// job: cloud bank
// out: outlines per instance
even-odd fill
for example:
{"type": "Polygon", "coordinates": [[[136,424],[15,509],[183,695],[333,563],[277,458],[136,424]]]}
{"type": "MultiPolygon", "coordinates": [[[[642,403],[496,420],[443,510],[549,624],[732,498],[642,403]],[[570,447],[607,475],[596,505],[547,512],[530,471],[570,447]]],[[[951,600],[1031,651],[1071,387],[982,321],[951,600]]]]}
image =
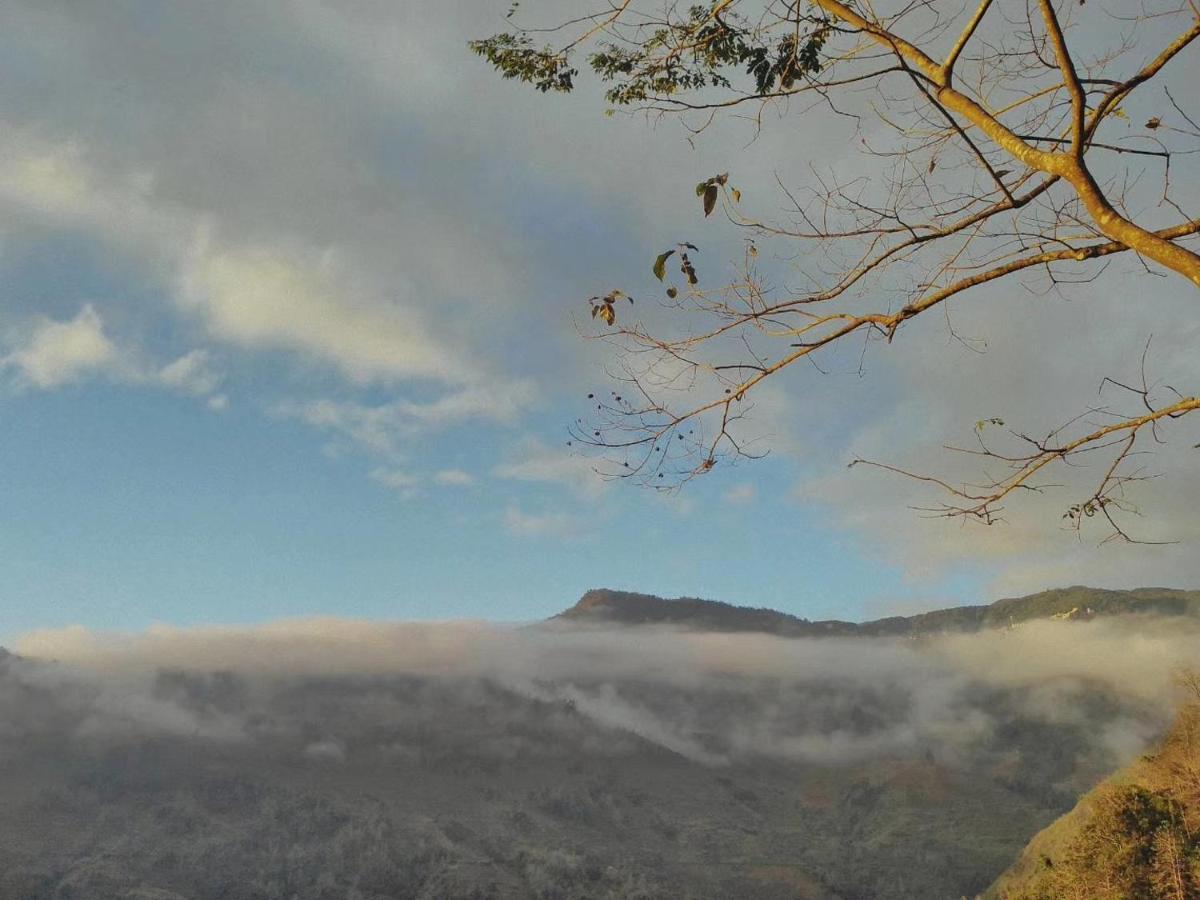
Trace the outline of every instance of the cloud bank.
{"type": "Polygon", "coordinates": [[[828,765],[926,753],[954,766],[1002,751],[1015,731],[1035,726],[1074,736],[1073,753],[1095,756],[1111,767],[1143,749],[1172,712],[1172,676],[1200,658],[1200,628],[1172,622],[1109,620],[1033,623],[1011,631],[945,636],[919,640],[797,640],[750,634],[713,634],[654,629],[568,629],[554,626],[504,627],[477,622],[388,623],[310,618],[249,627],[153,628],[138,634],[107,634],[74,628],[28,633],[15,647],[24,659],[8,663],[4,704],[7,735],[54,727],[81,741],[128,731],[260,744],[288,738],[305,758],[342,761],[410,751],[418,723],[447,747],[506,756],[574,752],[581,742],[615,754],[659,750],[717,766],[760,759],[828,765]],[[25,697],[32,690],[44,695],[34,713],[25,697]],[[395,729],[408,738],[379,738],[395,729]]]}

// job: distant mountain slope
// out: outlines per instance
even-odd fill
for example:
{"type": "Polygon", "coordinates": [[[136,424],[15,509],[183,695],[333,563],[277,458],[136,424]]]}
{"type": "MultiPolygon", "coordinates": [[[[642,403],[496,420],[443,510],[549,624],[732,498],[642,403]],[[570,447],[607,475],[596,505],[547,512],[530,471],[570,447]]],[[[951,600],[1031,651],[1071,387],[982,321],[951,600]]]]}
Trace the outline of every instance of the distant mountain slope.
{"type": "MultiPolygon", "coordinates": [[[[936,653],[938,641],[864,641],[855,647],[751,638],[696,640],[694,635],[588,630],[587,622],[669,622],[685,627],[788,634],[920,634],[977,629],[1055,615],[1081,617],[1141,612],[1196,614],[1196,595],[1175,591],[1108,592],[1078,588],[993,604],[862,624],[810,622],[770,610],[595,590],[555,621],[579,624],[557,629],[415,629],[375,622],[361,645],[364,669],[341,662],[351,630],[271,641],[261,629],[242,645],[205,633],[206,651],[155,654],[153,666],[130,665],[84,669],[0,654],[0,900],[394,900],[726,900],[954,900],[986,890],[1026,843],[1128,756],[1113,743],[1162,732],[1165,715],[1113,678],[1042,676],[1022,658],[1022,678],[1014,680],[936,653]],[[781,652],[763,665],[736,666],[698,646],[752,656],[759,647],[781,652]],[[259,668],[260,656],[292,657],[295,663],[259,668]],[[444,648],[418,660],[429,644],[444,648]]],[[[946,643],[1020,645],[1035,629],[960,638],[946,643]]],[[[1055,628],[1076,651],[1092,627],[1055,628]]],[[[1139,623],[1131,617],[1111,631],[1134,632],[1139,623]]]]}
{"type": "Polygon", "coordinates": [[[1094,617],[1145,614],[1200,617],[1200,592],[1155,587],[1123,591],[1074,586],[1017,598],[1003,599],[988,605],[955,607],[909,616],[899,616],[859,623],[836,620],[812,621],[770,609],[741,607],[715,601],[692,598],[665,599],[652,595],[603,589],[588,590],[577,604],[550,620],[578,624],[599,623],[676,625],[701,630],[736,632],[760,632],[789,637],[822,636],[899,636],[951,632],[968,632],[1005,627],[1039,619],[1094,617]]]}
{"type": "Polygon", "coordinates": [[[957,735],[949,719],[930,737],[886,743],[926,702],[898,684],[829,676],[797,681],[726,676],[653,677],[631,665],[614,675],[591,652],[577,669],[533,680],[399,674],[262,676],[221,671],[161,670],[111,681],[93,672],[78,680],[30,659],[0,665],[0,900],[482,900],[952,900],[984,890],[1033,833],[1059,815],[1109,768],[1106,756],[1095,756],[1096,733],[1125,724],[1134,712],[1117,697],[1076,698],[1090,713],[1054,724],[1043,722],[1020,691],[976,685],[971,693],[993,727],[980,733],[971,714],[957,735]],[[695,746],[725,752],[727,762],[712,765],[663,744],[675,721],[695,746]],[[804,753],[804,741],[834,734],[829,754],[804,753]],[[773,720],[783,724],[791,744],[772,750],[773,720]],[[867,755],[847,751],[864,741],[877,747],[867,755]],[[640,718],[615,718],[620,710],[640,712],[640,718]]]}

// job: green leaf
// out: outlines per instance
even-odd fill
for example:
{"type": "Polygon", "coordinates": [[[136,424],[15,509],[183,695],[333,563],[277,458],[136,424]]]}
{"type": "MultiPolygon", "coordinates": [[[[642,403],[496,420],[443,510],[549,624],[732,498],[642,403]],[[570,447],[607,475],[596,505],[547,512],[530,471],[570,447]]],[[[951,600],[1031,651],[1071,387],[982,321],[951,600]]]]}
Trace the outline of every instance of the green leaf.
{"type": "Polygon", "coordinates": [[[473,52],[487,60],[505,77],[532,84],[540,91],[570,92],[574,86],[574,78],[579,71],[569,64],[569,51],[556,50],[549,46],[539,49],[533,46],[528,36],[520,33],[500,33],[486,39],[469,41],[468,46],[473,52]]]}
{"type": "Polygon", "coordinates": [[[696,186],[695,193],[697,197],[702,197],[709,185],[709,182],[705,181],[701,181],[696,186]]]}
{"type": "Polygon", "coordinates": [[[718,185],[715,183],[710,183],[705,187],[703,195],[703,207],[705,216],[709,216],[715,207],[718,195],[718,185]]]}
{"type": "Polygon", "coordinates": [[[659,255],[656,259],[653,268],[653,273],[658,280],[662,281],[665,277],[665,267],[667,259],[674,254],[675,250],[668,250],[659,255]]]}

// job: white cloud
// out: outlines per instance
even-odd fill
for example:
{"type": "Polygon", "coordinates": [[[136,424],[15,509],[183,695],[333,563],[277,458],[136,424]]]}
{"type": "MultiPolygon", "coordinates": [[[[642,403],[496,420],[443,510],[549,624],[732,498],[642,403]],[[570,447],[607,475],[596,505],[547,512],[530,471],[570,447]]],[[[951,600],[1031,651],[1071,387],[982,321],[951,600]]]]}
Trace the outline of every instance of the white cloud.
{"type": "Polygon", "coordinates": [[[401,469],[383,467],[374,469],[371,473],[371,478],[375,481],[394,491],[405,499],[410,499],[418,495],[421,481],[416,475],[401,469]]]}
{"type": "Polygon", "coordinates": [[[474,476],[465,471],[457,469],[446,469],[435,472],[434,480],[437,484],[445,486],[470,486],[475,484],[476,480],[474,476]]]}
{"type": "Polygon", "coordinates": [[[652,495],[654,502],[675,516],[681,518],[687,518],[693,515],[699,506],[693,495],[684,490],[676,490],[654,491],[652,495]]]}
{"type": "Polygon", "coordinates": [[[393,406],[400,415],[424,426],[441,427],[479,418],[511,425],[534,405],[539,392],[534,382],[527,380],[509,380],[496,378],[446,394],[431,402],[400,401],[393,406]]]}
{"type": "Polygon", "coordinates": [[[723,495],[723,500],[727,503],[733,505],[745,505],[753,502],[757,496],[757,491],[756,486],[752,483],[747,482],[732,487],[725,491],[723,495]]]}
{"type": "Polygon", "coordinates": [[[327,254],[315,264],[281,250],[262,247],[216,248],[206,239],[199,240],[183,272],[181,295],[186,305],[200,313],[213,336],[251,348],[293,350],[333,364],[354,382],[364,383],[420,377],[457,385],[477,380],[480,376],[474,365],[444,343],[431,336],[417,311],[394,302],[382,302],[366,288],[353,285],[353,279],[327,254]]]}
{"type": "Polygon", "coordinates": [[[692,683],[704,672],[725,686],[734,675],[803,681],[850,678],[867,683],[886,681],[885,674],[909,670],[920,674],[944,666],[997,685],[1034,686],[1058,679],[1090,679],[1168,706],[1172,677],[1195,660],[1200,647],[1200,627],[1183,617],[1139,620],[1134,630],[1125,618],[1102,618],[1080,622],[1033,621],[1015,629],[932,636],[928,641],[860,638],[791,639],[753,633],[713,633],[665,628],[582,627],[519,628],[477,621],[402,622],[318,617],[270,621],[261,625],[180,627],[156,624],[141,632],[104,632],[77,625],[24,633],[13,646],[20,655],[103,671],[156,670],[166,665],[188,669],[307,673],[432,672],[476,675],[490,671],[515,672],[561,680],[571,672],[584,679],[622,673],[682,684],[692,683]]]}
{"type": "Polygon", "coordinates": [[[429,401],[399,400],[372,405],[349,401],[323,399],[307,401],[291,401],[276,405],[275,413],[348,438],[373,454],[393,457],[399,454],[406,440],[419,433],[434,431],[473,420],[481,420],[510,425],[532,405],[537,392],[531,382],[521,381],[506,383],[499,379],[488,384],[463,388],[429,401]]]}
{"type": "Polygon", "coordinates": [[[370,473],[373,480],[395,491],[407,500],[419,495],[422,485],[430,482],[442,486],[466,487],[475,484],[475,478],[467,472],[456,469],[440,470],[430,475],[421,475],[399,467],[378,467],[370,473]]]}
{"type": "Polygon", "coordinates": [[[193,349],[155,371],[149,366],[144,372],[134,374],[130,380],[157,386],[202,400],[209,409],[215,412],[222,412],[229,407],[229,397],[218,390],[224,379],[223,375],[215,370],[211,352],[206,349],[193,349]]]}
{"type": "Polygon", "coordinates": [[[39,320],[25,342],[10,354],[0,359],[0,364],[17,369],[25,381],[39,388],[51,389],[76,381],[85,376],[120,367],[120,356],[115,345],[106,335],[101,317],[92,304],[83,307],[73,319],[66,321],[56,321],[44,318],[39,320]]]}
{"type": "Polygon", "coordinates": [[[164,389],[189,395],[204,400],[209,408],[219,412],[228,406],[228,397],[216,392],[223,378],[213,369],[210,351],[195,349],[162,366],[144,361],[145,354],[136,347],[120,344],[106,333],[104,320],[92,304],[85,304],[74,318],[62,322],[41,317],[27,331],[24,337],[8,355],[0,357],[0,369],[14,369],[20,382],[45,390],[54,389],[92,377],[103,376],[121,384],[164,389]]]}
{"type": "Polygon", "coordinates": [[[183,355],[159,369],[157,378],[164,386],[180,391],[203,397],[207,397],[216,393],[222,379],[211,367],[211,353],[204,349],[195,349],[183,355]]]}
{"type": "Polygon", "coordinates": [[[531,437],[522,441],[509,453],[509,460],[495,467],[494,474],[500,478],[522,481],[565,485],[584,497],[595,500],[608,488],[608,482],[596,471],[594,462],[565,448],[550,447],[537,438],[531,437]]]}
{"type": "MultiPolygon", "coordinates": [[[[1088,520],[1079,540],[1061,518],[1070,504],[1090,497],[1112,456],[1098,452],[1070,467],[1057,465],[1043,473],[1040,492],[1022,491],[1005,501],[1002,523],[987,526],[924,514],[913,509],[934,507],[945,498],[935,487],[897,475],[844,463],[856,457],[885,462],[913,472],[937,475],[953,484],[978,484],[1004,470],[998,462],[946,451],[942,445],[973,446],[976,421],[999,415],[1008,425],[987,430],[983,436],[1003,447],[1005,427],[1042,437],[1081,410],[1101,406],[1136,415],[1137,399],[1108,388],[1099,396],[1096,389],[1106,375],[1135,384],[1147,336],[1155,334],[1147,360],[1148,378],[1181,388],[1200,383],[1200,361],[1173,324],[1188,319],[1195,300],[1187,286],[1155,282],[1154,302],[1131,306],[1127,299],[1139,290],[1114,269],[1112,293],[1090,293],[1071,302],[983,290],[954,308],[954,326],[961,333],[988,337],[987,353],[970,353],[936,333],[945,326],[936,321],[913,323],[913,332],[868,355],[870,399],[854,384],[814,378],[811,389],[832,411],[858,398],[845,393],[855,387],[869,412],[834,447],[832,464],[814,462],[795,490],[799,502],[821,504],[833,523],[857,538],[857,549],[895,564],[913,581],[927,583],[968,568],[989,578],[992,594],[1017,594],[1063,584],[1083,583],[1122,587],[1158,584],[1189,586],[1200,580],[1200,519],[1195,515],[1200,456],[1192,447],[1196,425],[1186,419],[1166,424],[1159,433],[1168,443],[1159,446],[1147,433],[1141,449],[1154,451],[1131,462],[1165,476],[1132,485],[1127,495],[1141,513],[1124,519],[1131,533],[1140,540],[1180,542],[1158,547],[1101,541],[1109,533],[1100,519],[1088,520]],[[1059,336],[1073,335],[1068,347],[1059,336]]],[[[1096,412],[1074,426],[1081,431],[1113,420],[1096,412]]]]}
{"type": "MultiPolygon", "coordinates": [[[[161,281],[172,302],[163,312],[183,313],[204,325],[210,337],[250,351],[278,351],[331,367],[354,386],[393,386],[403,381],[438,385],[447,390],[434,402],[399,404],[407,418],[435,423],[478,417],[509,420],[526,410],[535,392],[529,380],[499,376],[470,345],[476,315],[445,316],[436,295],[423,296],[415,274],[396,268],[396,246],[372,246],[380,237],[373,231],[368,241],[354,229],[318,239],[290,229],[256,227],[246,234],[225,211],[170,197],[159,175],[171,174],[169,160],[158,160],[164,171],[153,175],[99,156],[102,148],[88,148],[77,141],[47,141],[15,129],[0,139],[0,207],[13,216],[83,230],[112,246],[161,281]]],[[[462,282],[436,285],[438,291],[474,289],[474,281],[501,283],[504,266],[481,247],[462,251],[474,262],[468,271],[452,260],[438,277],[462,282]]],[[[323,210],[288,210],[289,223],[303,223],[323,210]]],[[[354,210],[346,210],[346,221],[357,221],[354,210]]],[[[431,252],[416,257],[424,262],[439,254],[431,252]]]]}
{"type": "MultiPolygon", "coordinates": [[[[1016,713],[1035,722],[1103,730],[1101,746],[1125,755],[1140,752],[1173,705],[1172,676],[1200,654],[1200,630],[1179,618],[1141,621],[1133,629],[1128,619],[1028,623],[1016,629],[930,636],[926,639],[786,639],[757,633],[721,634],[659,628],[573,627],[561,621],[546,626],[514,628],[475,622],[379,622],[326,617],[238,627],[152,627],[141,633],[102,633],[76,626],[25,634],[15,647],[27,659],[12,671],[13,678],[40,686],[33,705],[17,690],[5,709],[17,734],[83,721],[97,733],[188,733],[196,716],[153,690],[160,668],[199,672],[224,671],[255,680],[246,695],[249,708],[210,723],[214,737],[253,737],[252,719],[276,721],[261,704],[276,685],[295,707],[291,685],[312,677],[434,675],[445,685],[488,679],[528,697],[554,702],[571,699],[580,714],[703,760],[768,757],[826,763],[885,756],[929,746],[942,753],[966,752],[1016,713]],[[1097,716],[1094,700],[1098,685],[1118,701],[1108,714],[1097,716]],[[865,708],[881,713],[865,726],[850,713],[865,708]],[[46,717],[47,707],[70,714],[46,717]]],[[[343,735],[297,728],[293,733],[317,756],[339,756],[325,742],[354,747],[343,735]]],[[[375,707],[363,704],[370,730],[375,707]]],[[[281,732],[270,730],[273,749],[281,732]]]]}
{"type": "MultiPolygon", "coordinates": [[[[625,168],[602,141],[583,136],[574,150],[549,145],[530,131],[497,132],[502,106],[478,98],[518,97],[522,108],[540,118],[546,99],[515,93],[469,55],[463,42],[478,21],[478,9],[403,11],[303,3],[286,15],[241,16],[237,5],[215,3],[196,16],[163,20],[163,46],[190,46],[232,26],[245,27],[236,49],[211,40],[213,53],[181,79],[165,55],[129,42],[122,14],[63,14],[17,3],[18,33],[43,53],[46,106],[30,112],[10,110],[0,134],[0,211],[8,220],[92,238],[160,293],[171,328],[202,332],[222,352],[266,353],[290,365],[283,373],[305,381],[304,391],[279,391],[275,396],[339,398],[279,406],[299,420],[342,435],[389,459],[409,448],[415,434],[471,420],[514,423],[538,401],[529,371],[553,385],[573,377],[583,353],[556,354],[575,340],[556,294],[538,282],[566,276],[562,247],[575,239],[536,216],[543,193],[517,185],[546,184],[569,203],[613,205],[612,174],[625,168]],[[288,57],[278,66],[249,70],[230,64],[243,49],[261,44],[288,57]],[[517,177],[493,179],[490,170],[476,175],[472,148],[478,140],[501,141],[485,165],[517,177]],[[324,73],[303,91],[281,73],[293,65],[324,73]],[[81,132],[75,125],[102,99],[109,114],[100,126],[81,132]],[[140,84],[137,103],[111,87],[132,77],[140,84]],[[330,376],[349,383],[332,389],[312,382],[330,376]],[[438,90],[413,92],[416,75],[438,90]],[[474,116],[444,115],[453,108],[472,108],[474,116]],[[370,400],[347,391],[370,388],[370,400]],[[533,229],[512,225],[528,215],[533,229]]],[[[639,126],[618,129],[572,99],[561,111],[626,146],[652,149],[665,161],[675,152],[639,126]]],[[[662,205],[639,196],[636,203],[659,228],[662,205]]],[[[642,185],[665,196],[676,188],[643,174],[642,185]]],[[[576,485],[588,497],[601,490],[589,472],[576,485]]],[[[229,402],[214,389],[205,401],[217,410],[229,402]]]]}
{"type": "MultiPolygon", "coordinates": [[[[1061,518],[1066,506],[1095,487],[1089,480],[1100,477],[1096,467],[1057,472],[1048,480],[1058,483],[1041,494],[1016,498],[1006,511],[1007,520],[991,526],[919,512],[913,507],[927,507],[941,499],[924,485],[894,474],[862,469],[839,469],[796,485],[797,500],[827,509],[834,523],[856,537],[856,550],[892,563],[914,584],[932,584],[948,573],[970,569],[989,578],[991,595],[1017,595],[1065,584],[1085,583],[1130,588],[1152,584],[1191,586],[1200,578],[1200,563],[1192,549],[1200,539],[1193,492],[1173,487],[1171,481],[1191,485],[1200,473],[1182,445],[1161,449],[1157,463],[1171,474],[1167,479],[1136,485],[1131,495],[1145,514],[1126,518],[1126,525],[1138,539],[1180,542],[1155,547],[1102,541],[1108,532],[1101,523],[1091,522],[1078,538],[1061,518]]],[[[922,461],[925,469],[938,466],[966,479],[966,473],[938,456],[922,461]]],[[[918,455],[910,452],[903,458],[916,468],[922,464],[918,455]]]]}
{"type": "Polygon", "coordinates": [[[375,454],[386,456],[395,456],[399,454],[398,439],[399,424],[391,406],[367,406],[362,404],[329,400],[315,400],[304,402],[286,402],[278,405],[274,410],[278,415],[299,420],[312,427],[333,432],[348,438],[375,454]]]}
{"type": "Polygon", "coordinates": [[[528,513],[511,504],[505,511],[504,524],[507,530],[514,535],[529,537],[553,536],[560,537],[571,536],[577,532],[580,524],[575,517],[561,512],[528,513]]]}

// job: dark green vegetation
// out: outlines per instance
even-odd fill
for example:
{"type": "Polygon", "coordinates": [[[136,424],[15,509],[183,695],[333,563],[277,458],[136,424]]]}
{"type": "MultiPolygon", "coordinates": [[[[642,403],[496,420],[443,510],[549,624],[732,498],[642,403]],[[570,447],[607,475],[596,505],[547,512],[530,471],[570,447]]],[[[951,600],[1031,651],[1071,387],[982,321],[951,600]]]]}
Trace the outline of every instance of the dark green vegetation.
{"type": "MultiPolygon", "coordinates": [[[[779,630],[799,620],[764,610],[593,591],[549,627],[499,633],[500,660],[471,668],[453,651],[435,673],[328,674],[319,660],[304,671],[102,671],[81,677],[56,665],[0,657],[0,897],[4,900],[309,900],[409,898],[899,898],[956,898],[984,891],[1027,842],[1120,762],[1106,746],[1112,734],[1152,735],[1162,724],[1162,712],[1096,679],[1014,683],[944,661],[928,626],[890,626],[894,635],[926,634],[920,642],[892,638],[803,640],[612,627],[610,618],[684,624],[711,631],[779,630]],[[742,663],[775,657],[776,664],[734,666],[704,656],[731,646],[742,663]]],[[[943,622],[959,631],[1088,609],[1097,614],[1194,611],[1195,596],[1157,590],[1128,594],[1078,589],[891,622],[943,622]]],[[[1101,622],[1055,624],[1070,642],[1083,641],[1101,622]]],[[[1021,630],[968,640],[1021,641],[1021,630]]],[[[1118,621],[1132,633],[1150,620],[1130,615],[1118,621]]]]}
{"type": "Polygon", "coordinates": [[[1034,838],[1011,870],[999,879],[988,895],[999,900],[1051,900],[1055,898],[1086,898],[1100,900],[1134,897],[1146,900],[1186,900],[1200,896],[1200,682],[1191,681],[1193,700],[1183,708],[1161,746],[1086,795],[1073,810],[1034,838]]]}
{"type": "MultiPolygon", "coordinates": [[[[588,66],[607,84],[606,97],[613,104],[624,105],[706,88],[732,89],[736,86],[751,90],[754,96],[768,96],[792,90],[797,80],[820,70],[820,53],[832,30],[833,22],[822,14],[797,16],[791,29],[775,35],[756,27],[732,11],[714,14],[710,7],[692,6],[674,23],[649,29],[639,44],[626,41],[601,40],[587,59],[588,66]],[[670,52],[687,46],[688,52],[670,52]]],[[[527,33],[513,30],[470,42],[471,49],[492,64],[505,77],[532,84],[542,91],[570,92],[579,73],[572,60],[573,47],[538,46],[527,33]]]]}

